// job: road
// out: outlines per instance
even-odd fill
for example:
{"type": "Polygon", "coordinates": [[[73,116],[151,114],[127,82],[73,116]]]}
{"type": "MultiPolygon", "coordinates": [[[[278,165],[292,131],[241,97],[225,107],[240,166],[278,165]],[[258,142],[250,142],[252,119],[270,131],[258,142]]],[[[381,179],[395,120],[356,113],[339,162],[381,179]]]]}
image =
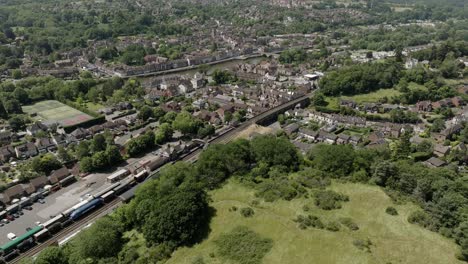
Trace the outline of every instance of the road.
{"type": "MultiPolygon", "coordinates": [[[[99,218],[111,212],[122,204],[119,199],[114,199],[114,200],[88,215],[62,230],[52,238],[30,249],[13,260],[8,263],[18,263],[23,257],[32,257],[48,246],[52,245],[81,229],[85,226],[99,218]]],[[[283,112],[294,107],[299,103],[303,102],[312,96],[315,91],[268,110],[248,120],[237,127],[227,131],[215,138],[209,141],[210,144],[219,144],[226,143],[234,139],[238,133],[242,131],[251,125],[257,123],[270,116],[279,112],[283,112]]],[[[199,149],[180,159],[181,161],[192,162],[192,163],[196,161],[203,150],[199,149]]],[[[151,177],[155,177],[154,173],[151,177]]]]}

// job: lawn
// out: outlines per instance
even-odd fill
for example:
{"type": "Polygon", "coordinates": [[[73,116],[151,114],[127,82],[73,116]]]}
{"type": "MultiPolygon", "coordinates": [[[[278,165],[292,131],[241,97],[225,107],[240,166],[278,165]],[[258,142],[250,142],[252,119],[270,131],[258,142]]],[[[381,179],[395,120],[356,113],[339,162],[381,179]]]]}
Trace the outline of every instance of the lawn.
{"type": "Polygon", "coordinates": [[[97,112],[101,109],[105,107],[104,106],[98,103],[88,102],[86,104],[86,108],[90,110],[90,111],[97,112]]]}
{"type": "Polygon", "coordinates": [[[333,183],[331,189],[349,196],[350,201],[343,204],[341,209],[329,211],[324,211],[313,206],[307,214],[319,216],[323,221],[336,220],[342,217],[350,217],[360,228],[356,231],[351,231],[342,226],[340,231],[334,232],[311,228],[304,230],[299,229],[296,222],[291,221],[299,214],[306,214],[301,208],[306,204],[312,205],[312,199],[301,198],[290,201],[279,201],[272,203],[261,202],[255,205],[251,203],[255,199],[253,191],[244,187],[237,183],[230,182],[221,189],[211,192],[212,200],[211,204],[216,210],[216,214],[210,225],[211,231],[207,239],[190,248],[185,247],[178,249],[167,263],[175,264],[184,263],[190,264],[196,259],[202,257],[205,263],[230,263],[216,255],[216,247],[214,241],[222,234],[230,231],[236,226],[246,226],[263,237],[273,239],[273,247],[263,259],[263,263],[279,264],[290,263],[338,264],[393,263],[432,264],[461,263],[455,257],[458,247],[454,242],[438,234],[408,223],[406,219],[409,213],[418,208],[413,204],[394,205],[391,200],[382,190],[377,187],[359,184],[341,183],[333,183]],[[254,216],[246,218],[240,215],[239,211],[228,210],[234,206],[241,208],[249,206],[255,210],[254,216]],[[371,240],[370,252],[366,252],[355,247],[353,243],[356,239],[371,240]],[[384,212],[388,205],[397,208],[398,216],[391,216],[384,212]]]}
{"type": "Polygon", "coordinates": [[[93,117],[78,110],[62,103],[54,100],[48,100],[39,102],[33,105],[23,106],[22,109],[25,113],[31,114],[36,114],[35,119],[40,120],[47,124],[54,123],[56,122],[64,126],[70,126],[82,123],[89,120],[93,118],[93,117]]]}
{"type": "Polygon", "coordinates": [[[401,94],[402,93],[397,90],[393,89],[381,89],[374,92],[369,93],[365,94],[361,94],[347,97],[341,97],[344,99],[349,99],[354,101],[359,104],[362,103],[376,103],[383,98],[386,97],[389,99],[392,97],[396,96],[400,96],[401,94]]]}

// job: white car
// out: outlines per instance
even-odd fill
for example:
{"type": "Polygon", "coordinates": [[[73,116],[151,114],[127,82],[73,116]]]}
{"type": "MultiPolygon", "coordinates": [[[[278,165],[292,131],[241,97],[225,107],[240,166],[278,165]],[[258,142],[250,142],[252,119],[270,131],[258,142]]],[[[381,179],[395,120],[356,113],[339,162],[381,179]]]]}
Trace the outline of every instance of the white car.
{"type": "Polygon", "coordinates": [[[11,233],[7,234],[7,236],[9,240],[13,240],[16,239],[16,235],[14,233],[11,233]]]}

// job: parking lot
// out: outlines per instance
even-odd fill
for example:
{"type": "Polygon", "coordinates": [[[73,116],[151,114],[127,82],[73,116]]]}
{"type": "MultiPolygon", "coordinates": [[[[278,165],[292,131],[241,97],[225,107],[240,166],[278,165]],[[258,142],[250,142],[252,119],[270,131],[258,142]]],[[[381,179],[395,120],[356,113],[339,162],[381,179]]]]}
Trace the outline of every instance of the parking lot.
{"type": "Polygon", "coordinates": [[[32,205],[32,210],[29,211],[24,209],[21,211],[25,214],[19,216],[18,218],[0,228],[0,244],[3,244],[9,241],[7,237],[7,233],[13,233],[18,236],[26,232],[26,228],[35,226],[36,221],[42,223],[46,221],[76,204],[80,202],[80,199],[85,198],[87,194],[93,194],[105,188],[110,184],[105,181],[108,174],[99,174],[92,174],[56,192],[51,194],[44,198],[45,203],[41,204],[37,202],[32,205]]]}

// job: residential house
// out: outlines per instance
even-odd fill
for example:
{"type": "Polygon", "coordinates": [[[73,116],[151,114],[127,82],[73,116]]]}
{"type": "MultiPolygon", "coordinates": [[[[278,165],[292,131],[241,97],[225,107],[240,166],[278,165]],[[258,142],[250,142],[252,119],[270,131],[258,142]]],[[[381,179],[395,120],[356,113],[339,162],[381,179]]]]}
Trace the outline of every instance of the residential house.
{"type": "Polygon", "coordinates": [[[320,131],[317,139],[319,142],[323,142],[329,144],[335,144],[337,139],[337,136],[333,134],[325,132],[326,131],[320,131]]]}
{"type": "Polygon", "coordinates": [[[34,136],[38,133],[40,132],[44,132],[48,131],[48,127],[41,122],[40,121],[36,121],[36,122],[26,128],[26,131],[28,135],[34,136]]]}
{"type": "Polygon", "coordinates": [[[71,131],[70,136],[78,141],[80,141],[90,137],[91,136],[88,130],[87,130],[83,128],[76,128],[72,133],[71,131]]]}
{"type": "Polygon", "coordinates": [[[374,131],[376,132],[371,133],[368,138],[371,142],[376,142],[380,140],[385,138],[385,136],[383,132],[379,131],[374,131]]]}
{"type": "Polygon", "coordinates": [[[349,143],[355,146],[356,146],[360,143],[362,142],[362,138],[360,136],[356,135],[352,136],[351,137],[349,140],[349,143]]]}
{"type": "Polygon", "coordinates": [[[63,167],[59,169],[52,172],[50,176],[49,174],[48,180],[49,180],[51,184],[55,184],[64,179],[70,175],[70,171],[65,167],[63,167]]]}
{"type": "Polygon", "coordinates": [[[433,106],[431,102],[429,101],[420,101],[416,103],[416,107],[417,111],[429,112],[433,111],[433,106]]]}
{"type": "Polygon", "coordinates": [[[40,154],[41,153],[47,153],[45,152],[52,151],[50,152],[57,150],[57,147],[53,141],[53,140],[47,137],[43,138],[40,138],[36,140],[36,144],[35,144],[40,154]]]}
{"type": "Polygon", "coordinates": [[[0,144],[10,144],[12,142],[17,140],[17,135],[14,133],[10,131],[1,131],[0,134],[0,144]]]}
{"type": "Polygon", "coordinates": [[[16,146],[16,148],[15,149],[17,158],[24,159],[25,159],[38,155],[38,151],[34,143],[30,142],[16,146]]]}
{"type": "Polygon", "coordinates": [[[319,133],[316,131],[311,130],[306,128],[300,128],[298,134],[304,138],[305,138],[311,141],[315,141],[317,138],[319,133]]]}
{"type": "Polygon", "coordinates": [[[288,135],[292,135],[290,134],[297,132],[299,129],[299,125],[296,123],[292,123],[283,128],[284,132],[288,135]]]}
{"type": "Polygon", "coordinates": [[[445,146],[440,144],[436,144],[434,147],[434,151],[433,152],[436,156],[441,157],[443,157],[449,154],[450,152],[450,148],[449,146],[445,146]]]}
{"type": "Polygon", "coordinates": [[[67,141],[67,136],[63,134],[55,134],[57,135],[53,135],[52,138],[53,143],[58,147],[61,146],[65,147],[66,146],[68,142],[67,141]]]}
{"type": "Polygon", "coordinates": [[[426,160],[423,164],[427,165],[427,166],[435,168],[444,166],[445,164],[446,166],[446,162],[441,160],[440,159],[435,157],[431,157],[430,159],[426,160]]]}
{"type": "Polygon", "coordinates": [[[0,201],[4,204],[9,204],[12,200],[16,198],[21,198],[19,197],[23,196],[24,192],[23,186],[21,184],[17,184],[10,187],[0,194],[0,201]]]}
{"type": "Polygon", "coordinates": [[[46,176],[40,176],[30,180],[28,188],[24,188],[27,194],[31,194],[35,192],[39,189],[42,188],[50,182],[46,176]]]}
{"type": "Polygon", "coordinates": [[[18,157],[16,156],[16,152],[15,149],[10,145],[6,145],[8,146],[1,147],[0,150],[0,160],[3,162],[8,162],[12,159],[18,157]]]}
{"type": "Polygon", "coordinates": [[[336,143],[341,145],[344,144],[348,144],[351,137],[348,135],[341,133],[343,134],[339,134],[337,137],[336,143]]]}

